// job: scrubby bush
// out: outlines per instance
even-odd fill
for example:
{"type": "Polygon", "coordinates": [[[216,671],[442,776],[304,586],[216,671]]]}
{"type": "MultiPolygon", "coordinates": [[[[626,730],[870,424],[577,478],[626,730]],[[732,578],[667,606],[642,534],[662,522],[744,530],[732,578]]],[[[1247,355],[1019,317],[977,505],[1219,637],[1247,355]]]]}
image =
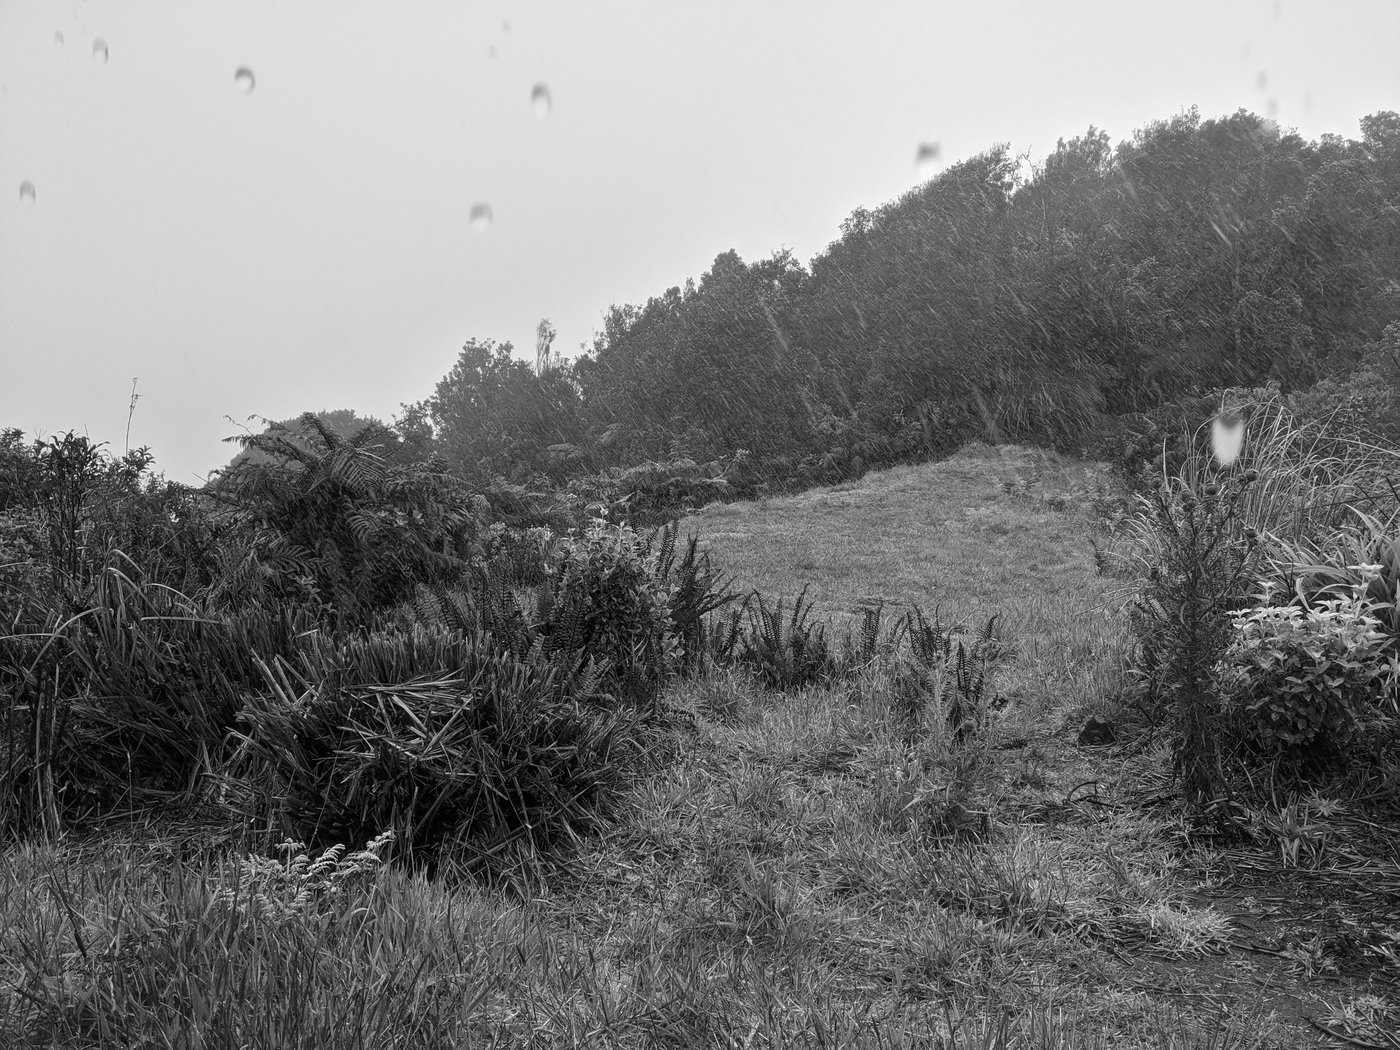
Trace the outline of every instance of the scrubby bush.
{"type": "Polygon", "coordinates": [[[665,460],[649,460],[627,468],[619,467],[570,482],[569,491],[584,502],[606,509],[622,519],[637,524],[655,523],[677,517],[685,512],[730,494],[730,482],[723,476],[721,463],[715,462],[702,464],[689,457],[677,455],[665,460]]]}
{"type": "Polygon", "coordinates": [[[532,848],[585,828],[623,780],[636,738],[637,719],[597,696],[598,673],[578,661],[548,656],[538,648],[520,658],[486,636],[415,626],[408,630],[362,633],[337,640],[320,634],[309,637],[296,667],[281,659],[264,665],[264,688],[249,696],[240,716],[242,750],[235,765],[249,808],[276,816],[292,836],[315,845],[363,840],[393,828],[406,855],[431,863],[446,848],[470,862],[483,862],[524,839],[532,848]]]}
{"type": "Polygon", "coordinates": [[[1178,479],[1176,485],[1155,484],[1150,498],[1144,498],[1150,526],[1156,533],[1161,555],[1130,611],[1130,623],[1139,644],[1138,665],[1132,670],[1151,706],[1168,716],[1176,732],[1174,762],[1188,803],[1205,808],[1229,794],[1229,781],[1223,766],[1221,747],[1222,711],[1210,671],[1231,640],[1230,609],[1239,608],[1258,584],[1258,537],[1240,527],[1237,511],[1243,494],[1255,478],[1244,473],[1224,484],[1208,481],[1198,495],[1178,479]]]}
{"type": "Polygon", "coordinates": [[[630,701],[650,705],[656,701],[663,681],[678,662],[680,647],[670,622],[673,587],[659,570],[660,552],[648,550],[648,544],[629,527],[596,520],[582,533],[563,546],[548,604],[551,649],[582,652],[608,666],[608,685],[630,701]]]}
{"type": "Polygon", "coordinates": [[[411,596],[417,583],[460,576],[479,554],[487,506],[436,466],[398,457],[383,428],[370,425],[346,440],[311,413],[305,413],[296,432],[278,424],[264,434],[239,439],[246,448],[262,452],[262,458],[239,461],[211,483],[207,494],[230,508],[239,540],[229,546],[215,596],[230,603],[264,603],[312,596],[323,605],[327,621],[341,627],[367,624],[376,612],[411,596]]]}
{"type": "Polygon", "coordinates": [[[1238,633],[1218,664],[1215,673],[1237,732],[1261,751],[1284,758],[1290,766],[1301,767],[1336,754],[1393,723],[1397,710],[1394,690],[1400,666],[1389,641],[1359,596],[1320,602],[1314,610],[1291,606],[1241,609],[1233,622],[1238,633]]]}

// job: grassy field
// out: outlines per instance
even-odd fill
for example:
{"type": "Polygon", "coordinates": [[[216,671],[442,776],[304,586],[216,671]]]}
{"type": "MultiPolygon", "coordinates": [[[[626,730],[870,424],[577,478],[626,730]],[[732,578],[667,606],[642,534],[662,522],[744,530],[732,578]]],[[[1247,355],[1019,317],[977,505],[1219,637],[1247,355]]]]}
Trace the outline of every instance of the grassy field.
{"type": "Polygon", "coordinates": [[[1163,740],[1090,748],[1075,741],[1086,714],[1111,714],[1128,633],[1113,582],[1096,576],[1090,547],[1095,489],[1114,485],[1103,469],[1023,449],[973,446],[947,462],[893,470],[794,497],[705,508],[688,521],[739,587],[792,598],[803,588],[840,627],[860,601],[915,602],[971,627],[994,613],[1008,653],[995,685],[1016,700],[987,735],[955,749],[934,718],[915,736],[901,729],[899,656],[888,656],[843,682],[780,695],[729,669],[675,685],[666,702],[686,716],[656,741],[653,762],[599,836],[577,843],[542,882],[517,895],[377,867],[301,878],[275,865],[239,880],[237,854],[255,839],[210,822],[146,816],[97,837],[8,852],[0,864],[0,1032],[46,989],[62,988],[71,1008],[38,1028],[32,1045],[272,1046],[983,1047],[1295,1047],[1333,1045],[1318,1026],[1372,1047],[1400,1028],[1400,862],[1390,830],[1359,803],[1317,797],[1296,805],[1257,850],[1215,848],[1187,835],[1163,740]],[[231,887],[286,905],[241,910],[219,893],[231,887]],[[103,1032],[145,1032],[147,1043],[104,1041],[103,1032]],[[103,952],[123,962],[93,977],[103,952]]]}
{"type": "Polygon", "coordinates": [[[913,602],[969,634],[998,614],[995,631],[1017,657],[1004,676],[1004,687],[1031,701],[1036,714],[1055,719],[1069,712],[1099,709],[1111,700],[1120,679],[1118,658],[1129,637],[1121,610],[1122,585],[1096,576],[1089,536],[1098,525],[1095,498],[1123,496],[1125,487],[1101,464],[1087,464],[1031,448],[971,444],[950,460],[869,474],[857,481],[757,503],[713,504],[682,524],[699,534],[740,591],[758,588],[766,597],[784,596],[788,606],[805,586],[821,617],[831,619],[839,631],[854,627],[859,604],[884,600],[895,614],[913,602]]]}

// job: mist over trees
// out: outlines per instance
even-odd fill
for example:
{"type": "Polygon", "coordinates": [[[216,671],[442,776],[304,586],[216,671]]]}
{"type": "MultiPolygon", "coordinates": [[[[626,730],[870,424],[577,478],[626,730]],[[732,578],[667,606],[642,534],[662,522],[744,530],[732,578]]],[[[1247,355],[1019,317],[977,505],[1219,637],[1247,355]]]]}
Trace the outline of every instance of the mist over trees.
{"type": "Polygon", "coordinates": [[[1216,389],[1277,383],[1287,393],[1350,374],[1382,347],[1386,326],[1400,320],[1400,115],[1386,111],[1362,119],[1360,140],[1328,135],[1311,143],[1246,110],[1208,121],[1193,110],[1145,127],[1115,147],[1100,128],[1065,141],[1028,175],[1005,143],[957,164],[884,206],[856,210],[808,268],[786,250],[747,264],[732,249],[717,256],[709,271],[642,304],[612,305],[587,354],[542,374],[512,357],[510,344],[471,340],[430,399],[406,408],[404,419],[464,477],[559,483],[575,476],[652,461],[687,461],[784,484],[829,480],[874,465],[947,452],[974,436],[1084,451],[1156,407],[1216,389]]]}

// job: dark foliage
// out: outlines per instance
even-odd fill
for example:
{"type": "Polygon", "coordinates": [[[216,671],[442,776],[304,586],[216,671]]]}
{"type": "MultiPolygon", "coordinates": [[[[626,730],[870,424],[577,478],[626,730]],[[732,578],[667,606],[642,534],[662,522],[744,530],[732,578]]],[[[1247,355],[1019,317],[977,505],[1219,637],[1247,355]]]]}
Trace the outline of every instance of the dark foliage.
{"type": "Polygon", "coordinates": [[[382,428],[368,426],[346,440],[309,412],[301,417],[296,434],[276,424],[265,434],[236,439],[263,456],[236,463],[208,485],[207,494],[231,509],[238,540],[225,548],[225,562],[215,595],[228,602],[315,601],[336,624],[364,624],[373,612],[410,597],[418,583],[459,578],[468,568],[490,509],[482,498],[471,496],[462,483],[433,464],[399,457],[382,428]]]}
{"type": "Polygon", "coordinates": [[[296,836],[317,844],[364,841],[391,827],[411,859],[432,862],[447,846],[470,867],[487,866],[505,849],[523,838],[534,849],[585,830],[623,781],[636,745],[636,719],[598,701],[596,671],[575,660],[545,656],[538,647],[523,656],[507,651],[487,636],[417,626],[407,631],[361,633],[337,640],[323,634],[311,635],[295,666],[280,660],[263,665],[264,689],[249,696],[241,716],[247,779],[266,788],[262,801],[296,836]]]}

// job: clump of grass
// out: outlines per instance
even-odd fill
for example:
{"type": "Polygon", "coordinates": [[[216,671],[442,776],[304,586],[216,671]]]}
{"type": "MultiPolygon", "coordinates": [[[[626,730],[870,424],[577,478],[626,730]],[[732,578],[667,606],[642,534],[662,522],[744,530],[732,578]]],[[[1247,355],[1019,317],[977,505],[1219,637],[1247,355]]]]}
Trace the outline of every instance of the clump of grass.
{"type": "Polygon", "coordinates": [[[520,875],[519,865],[555,840],[590,827],[628,776],[640,748],[640,717],[599,697],[597,671],[534,651],[522,659],[500,648],[488,637],[415,627],[409,632],[308,640],[300,672],[280,661],[264,666],[265,689],[249,696],[241,713],[239,779],[259,789],[247,797],[252,817],[282,824],[298,838],[315,844],[369,838],[385,827],[397,831],[405,859],[434,864],[444,849],[511,879],[520,875]],[[519,844],[528,847],[524,856],[502,861],[519,844]]]}

